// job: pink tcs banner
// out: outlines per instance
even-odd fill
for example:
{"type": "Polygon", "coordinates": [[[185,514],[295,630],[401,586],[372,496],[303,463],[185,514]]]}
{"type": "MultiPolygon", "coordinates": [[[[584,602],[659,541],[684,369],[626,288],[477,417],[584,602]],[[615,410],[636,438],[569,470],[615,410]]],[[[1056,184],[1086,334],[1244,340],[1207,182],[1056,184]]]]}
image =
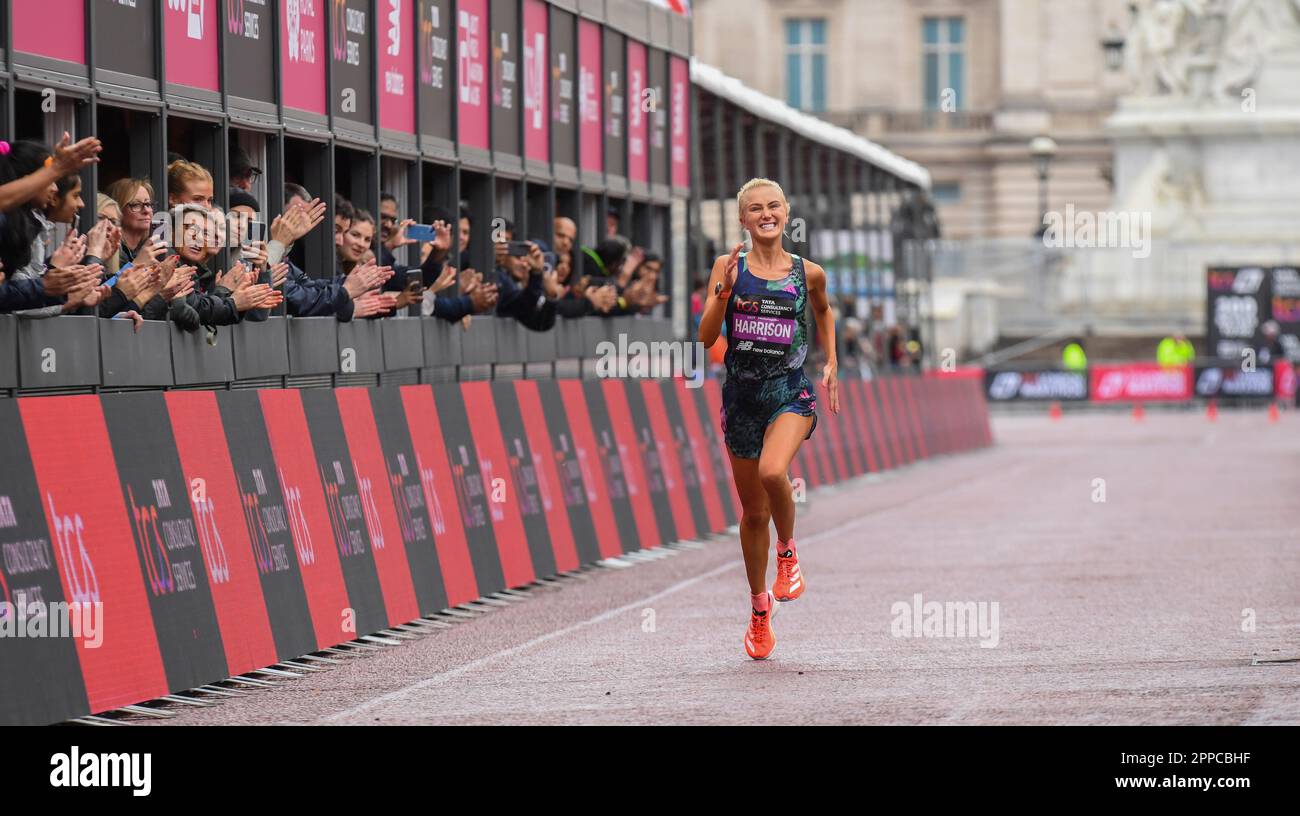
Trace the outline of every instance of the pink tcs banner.
{"type": "Polygon", "coordinates": [[[220,35],[217,14],[217,3],[207,0],[167,0],[164,7],[165,29],[165,77],[168,82],[215,92],[220,92],[218,57],[218,39],[220,35]]]}
{"type": "Polygon", "coordinates": [[[923,376],[939,379],[972,379],[983,380],[985,375],[985,368],[977,366],[961,366],[951,370],[935,369],[925,369],[923,376]]]}
{"type": "Polygon", "coordinates": [[[411,134],[415,134],[415,116],[414,101],[417,90],[413,77],[415,50],[414,0],[380,0],[375,35],[379,37],[378,71],[380,88],[379,105],[380,128],[411,134]]]}
{"type": "Polygon", "coordinates": [[[527,158],[544,162],[549,161],[549,121],[548,92],[549,88],[548,9],[544,0],[526,0],[524,8],[523,82],[524,88],[524,121],[525,153],[527,158]]]}
{"type": "Polygon", "coordinates": [[[595,23],[584,19],[579,21],[578,62],[580,160],[582,169],[598,172],[603,171],[603,136],[602,117],[601,50],[602,46],[600,26],[595,23]]]}
{"type": "Polygon", "coordinates": [[[690,113],[689,98],[690,85],[688,64],[683,58],[671,57],[670,80],[671,89],[670,132],[672,183],[675,187],[690,187],[689,140],[689,117],[690,113]]]}
{"type": "Polygon", "coordinates": [[[489,120],[488,97],[486,90],[488,42],[487,0],[461,0],[458,4],[456,32],[457,42],[458,108],[458,136],[461,144],[485,150],[489,149],[489,120]]]}
{"type": "Polygon", "coordinates": [[[12,5],[13,25],[13,44],[15,51],[27,53],[81,64],[85,64],[85,0],[46,0],[42,2],[17,2],[12,5]]]}
{"type": "Polygon", "coordinates": [[[1283,400],[1290,400],[1295,397],[1298,385],[1296,368],[1287,360],[1274,364],[1274,394],[1276,398],[1283,400]]]}
{"type": "Polygon", "coordinates": [[[281,0],[281,66],[285,107],[322,115],[326,113],[326,80],[325,61],[327,57],[327,45],[325,35],[325,0],[281,0]]]}
{"type": "Polygon", "coordinates": [[[629,40],[627,51],[628,99],[627,103],[628,117],[628,175],[631,180],[644,182],[648,180],[648,155],[647,145],[649,112],[645,97],[647,82],[647,50],[645,44],[629,40]]]}
{"type": "Polygon", "coordinates": [[[1133,363],[1135,364],[1094,365],[1089,368],[1091,400],[1098,402],[1112,402],[1117,401],[1134,402],[1160,400],[1167,401],[1190,400],[1193,394],[1193,370],[1191,366],[1162,367],[1154,363],[1133,363]]]}

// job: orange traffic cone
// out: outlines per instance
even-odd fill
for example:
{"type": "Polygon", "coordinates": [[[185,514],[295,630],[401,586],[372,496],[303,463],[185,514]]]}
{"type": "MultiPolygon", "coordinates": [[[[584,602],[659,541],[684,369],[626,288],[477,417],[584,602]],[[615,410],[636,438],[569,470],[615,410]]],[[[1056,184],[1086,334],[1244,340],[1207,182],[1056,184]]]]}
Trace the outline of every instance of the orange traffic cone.
{"type": "Polygon", "coordinates": [[[1049,418],[1055,421],[1061,419],[1062,415],[1062,409],[1059,402],[1053,402],[1049,409],[1049,418]]]}
{"type": "Polygon", "coordinates": [[[1206,410],[1206,416],[1209,422],[1216,422],[1218,415],[1216,400],[1211,399],[1208,402],[1206,410]]]}
{"type": "Polygon", "coordinates": [[[1143,421],[1144,417],[1144,409],[1143,404],[1135,401],[1133,411],[1133,417],[1134,421],[1139,422],[1143,421]]]}
{"type": "Polygon", "coordinates": [[[1280,418],[1280,414],[1278,406],[1276,402],[1271,402],[1269,406],[1269,411],[1268,415],[1270,424],[1278,422],[1280,418]]]}

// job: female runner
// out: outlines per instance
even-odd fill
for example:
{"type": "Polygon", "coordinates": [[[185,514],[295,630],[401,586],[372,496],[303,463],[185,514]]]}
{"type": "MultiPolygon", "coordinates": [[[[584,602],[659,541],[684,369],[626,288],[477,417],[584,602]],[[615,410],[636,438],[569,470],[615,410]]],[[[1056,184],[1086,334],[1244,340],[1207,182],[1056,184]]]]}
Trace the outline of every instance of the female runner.
{"type": "Polygon", "coordinates": [[[802,441],[810,437],[817,423],[815,390],[802,370],[809,346],[805,311],[810,302],[827,357],[821,378],[834,414],[839,410],[833,315],[827,298],[825,271],[818,265],[784,251],[781,241],[790,208],[778,183],[758,177],[747,182],[738,192],[739,222],[752,238],[752,249],[746,253],[738,243],[729,256],[718,256],[713,267],[699,332],[700,341],[708,348],[717,341],[724,318],[727,324],[726,379],[723,389],[722,427],[743,512],[739,531],[750,591],[752,612],[744,646],[751,659],[768,658],[776,643],[771,624],[776,602],[795,601],[807,587],[799,566],[794,537],[795,509],[787,470],[802,441]],[[775,523],[777,538],[776,580],[769,592],[766,582],[769,544],[769,522],[775,523]]]}

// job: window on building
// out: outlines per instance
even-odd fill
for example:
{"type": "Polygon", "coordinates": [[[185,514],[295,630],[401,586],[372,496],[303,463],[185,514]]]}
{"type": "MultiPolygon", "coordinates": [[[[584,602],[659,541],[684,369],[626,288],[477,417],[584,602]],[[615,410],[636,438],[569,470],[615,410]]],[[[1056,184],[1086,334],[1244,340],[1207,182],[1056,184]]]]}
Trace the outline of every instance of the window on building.
{"type": "Polygon", "coordinates": [[[964,33],[964,19],[960,17],[924,17],[923,22],[923,37],[924,93],[926,110],[962,110],[965,106],[964,71],[965,44],[964,33]]]}
{"type": "Polygon", "coordinates": [[[827,66],[826,21],[822,19],[789,19],[785,21],[786,35],[786,91],[788,104],[799,109],[819,112],[826,110],[826,72],[827,66]]]}
{"type": "Polygon", "coordinates": [[[945,204],[952,204],[959,203],[962,197],[961,184],[958,182],[942,182],[940,183],[934,183],[931,190],[932,197],[936,203],[945,204]]]}

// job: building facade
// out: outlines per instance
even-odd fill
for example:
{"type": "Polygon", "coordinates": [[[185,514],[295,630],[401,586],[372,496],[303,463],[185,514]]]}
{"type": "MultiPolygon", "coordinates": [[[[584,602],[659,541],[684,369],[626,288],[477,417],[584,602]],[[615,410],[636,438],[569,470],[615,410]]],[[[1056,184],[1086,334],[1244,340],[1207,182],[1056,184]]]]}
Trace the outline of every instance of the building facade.
{"type": "Polygon", "coordinates": [[[1050,135],[1059,147],[1048,174],[1048,210],[1059,210],[1072,203],[1076,211],[1106,209],[1111,203],[1112,150],[1103,128],[1119,96],[1129,88],[1119,47],[1130,24],[1129,0],[698,0],[694,5],[694,47],[697,58],[765,93],[845,127],[927,167],[933,178],[933,192],[945,239],[1027,238],[1040,226],[1039,179],[1028,143],[1039,134],[1050,135]]]}

